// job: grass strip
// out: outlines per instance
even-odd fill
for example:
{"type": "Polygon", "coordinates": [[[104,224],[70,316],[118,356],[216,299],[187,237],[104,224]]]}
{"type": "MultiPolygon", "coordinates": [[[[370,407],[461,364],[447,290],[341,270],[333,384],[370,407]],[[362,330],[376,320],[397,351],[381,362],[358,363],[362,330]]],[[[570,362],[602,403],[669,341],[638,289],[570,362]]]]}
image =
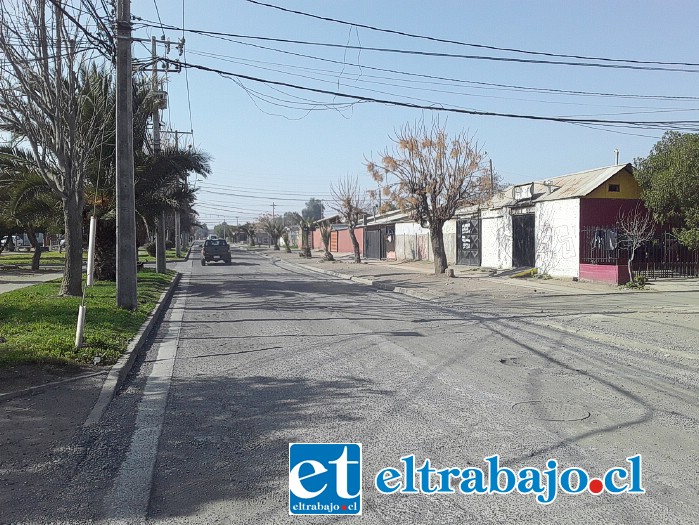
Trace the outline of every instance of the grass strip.
{"type": "MultiPolygon", "coordinates": [[[[173,262],[184,261],[184,258],[188,250],[184,248],[181,251],[181,257],[177,257],[175,249],[166,250],[166,262],[173,262]]],[[[148,253],[144,250],[138,250],[138,258],[139,262],[145,262],[150,263],[156,261],[156,257],[148,255],[148,253]]]]}
{"type": "Polygon", "coordinates": [[[148,268],[138,273],[138,307],[133,313],[116,307],[116,284],[112,282],[96,282],[94,286],[88,289],[86,297],[86,317],[83,348],[75,350],[74,343],[78,311],[81,301],[80,297],[58,297],[60,279],[0,294],[0,368],[25,364],[47,364],[93,363],[93,357],[100,357],[102,365],[113,364],[123,352],[133,337],[153,310],[162,292],[168,288],[174,273],[158,274],[148,268]]]}
{"type": "MultiPolygon", "coordinates": [[[[6,253],[0,254],[0,264],[25,264],[30,265],[32,262],[33,252],[21,252],[23,253],[14,252],[6,253]]],[[[40,265],[63,265],[65,260],[65,254],[57,252],[45,252],[41,254],[40,265]]],[[[86,258],[86,253],[83,257],[86,258]]]]}

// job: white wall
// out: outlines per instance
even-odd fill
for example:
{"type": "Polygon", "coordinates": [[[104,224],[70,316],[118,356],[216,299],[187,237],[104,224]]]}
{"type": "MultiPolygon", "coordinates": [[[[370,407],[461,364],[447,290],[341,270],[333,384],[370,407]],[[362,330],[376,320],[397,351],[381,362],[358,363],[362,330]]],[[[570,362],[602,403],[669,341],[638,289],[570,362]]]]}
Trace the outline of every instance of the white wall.
{"type": "MultiPolygon", "coordinates": [[[[418,223],[412,222],[404,222],[395,224],[396,244],[396,256],[397,260],[434,260],[433,255],[430,236],[429,229],[421,227],[418,223]]],[[[443,233],[443,238],[448,265],[453,265],[456,261],[456,219],[446,222],[442,229],[443,233]]]]}
{"type": "Polygon", "coordinates": [[[535,235],[536,265],[539,273],[560,277],[579,277],[579,242],[580,202],[578,198],[536,203],[535,208],[535,235]]]}
{"type": "Polygon", "coordinates": [[[446,222],[442,228],[444,245],[447,258],[447,262],[450,266],[456,264],[456,219],[453,219],[446,222]]]}
{"type": "Polygon", "coordinates": [[[481,242],[482,251],[481,256],[481,266],[500,269],[512,267],[512,223],[509,210],[505,208],[500,209],[484,210],[481,211],[481,229],[482,233],[481,242]]]}
{"type": "Polygon", "coordinates": [[[422,228],[417,222],[403,222],[395,224],[396,246],[396,256],[397,260],[432,260],[432,255],[429,230],[426,228],[422,228]]]}

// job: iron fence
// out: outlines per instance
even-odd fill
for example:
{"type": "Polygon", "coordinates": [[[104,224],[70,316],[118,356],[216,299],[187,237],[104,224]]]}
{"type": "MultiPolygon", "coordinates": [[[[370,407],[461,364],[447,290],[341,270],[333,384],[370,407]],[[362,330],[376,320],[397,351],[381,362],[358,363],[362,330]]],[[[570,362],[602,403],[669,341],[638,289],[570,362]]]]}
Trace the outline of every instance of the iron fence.
{"type": "MultiPolygon", "coordinates": [[[[691,250],[680,244],[677,238],[667,229],[657,231],[653,239],[645,243],[635,251],[632,266],[635,273],[650,278],[685,277],[699,277],[699,251],[691,250]]],[[[616,225],[612,226],[603,226],[585,227],[581,229],[581,257],[580,262],[584,264],[623,265],[628,264],[629,252],[625,247],[625,238],[616,225]]]]}

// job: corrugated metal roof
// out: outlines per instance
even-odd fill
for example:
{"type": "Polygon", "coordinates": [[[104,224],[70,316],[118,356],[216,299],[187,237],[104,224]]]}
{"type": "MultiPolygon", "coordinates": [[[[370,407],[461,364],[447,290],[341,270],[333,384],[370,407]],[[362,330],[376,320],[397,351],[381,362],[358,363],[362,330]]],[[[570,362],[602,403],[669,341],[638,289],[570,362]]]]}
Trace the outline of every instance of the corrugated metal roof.
{"type": "MultiPolygon", "coordinates": [[[[484,204],[466,206],[456,211],[455,217],[476,215],[480,209],[486,208],[494,209],[538,202],[577,198],[586,196],[619,172],[626,170],[632,172],[631,164],[609,166],[546,179],[551,182],[550,186],[545,184],[543,180],[509,186],[484,204]],[[533,191],[531,199],[527,198],[520,201],[513,199],[513,188],[517,186],[525,186],[533,183],[533,191]]],[[[367,217],[367,225],[377,224],[386,224],[410,221],[408,214],[395,210],[384,214],[367,217]]]]}
{"type": "Polygon", "coordinates": [[[405,221],[407,218],[409,221],[408,213],[402,212],[399,210],[394,210],[384,213],[385,214],[369,215],[367,217],[367,224],[368,226],[376,224],[389,224],[397,222],[405,221]]]}
{"type": "Polygon", "coordinates": [[[573,198],[578,198],[586,196],[619,172],[626,170],[631,173],[631,164],[625,164],[599,168],[552,178],[547,180],[551,182],[550,186],[541,181],[534,181],[529,183],[510,186],[491,199],[484,207],[497,208],[516,205],[525,202],[529,203],[559,200],[573,198]],[[512,198],[514,186],[523,186],[527,184],[533,184],[533,193],[531,199],[524,199],[519,202],[512,198]]]}

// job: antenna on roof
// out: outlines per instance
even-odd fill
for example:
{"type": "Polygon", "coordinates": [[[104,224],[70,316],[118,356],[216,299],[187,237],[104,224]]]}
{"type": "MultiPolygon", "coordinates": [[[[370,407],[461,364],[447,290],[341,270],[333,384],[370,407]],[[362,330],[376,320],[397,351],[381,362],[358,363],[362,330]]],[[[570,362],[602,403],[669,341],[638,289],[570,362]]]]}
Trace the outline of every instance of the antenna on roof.
{"type": "Polygon", "coordinates": [[[614,150],[616,158],[616,165],[620,164],[619,163],[619,149],[615,148],[614,150]]]}

